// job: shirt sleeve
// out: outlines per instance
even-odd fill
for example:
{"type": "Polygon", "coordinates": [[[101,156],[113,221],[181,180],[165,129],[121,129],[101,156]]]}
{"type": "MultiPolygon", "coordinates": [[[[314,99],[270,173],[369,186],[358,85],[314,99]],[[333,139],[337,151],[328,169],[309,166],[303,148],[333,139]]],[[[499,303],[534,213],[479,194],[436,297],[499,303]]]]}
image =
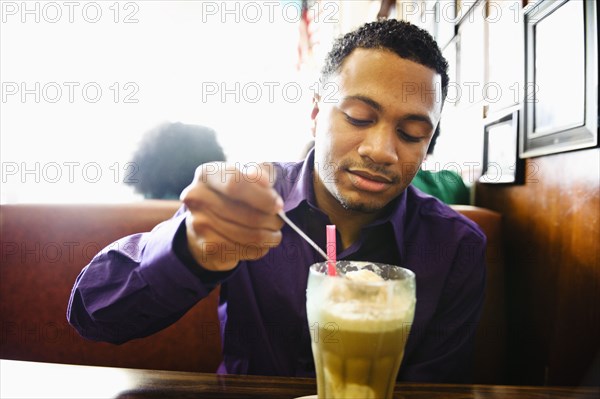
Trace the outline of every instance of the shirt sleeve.
{"type": "Polygon", "coordinates": [[[484,299],[486,271],[485,259],[486,237],[473,232],[463,239],[459,245],[452,267],[452,272],[448,277],[438,307],[432,320],[422,331],[411,331],[410,334],[416,334],[421,336],[418,349],[407,363],[401,367],[399,379],[404,381],[448,383],[469,383],[471,379],[474,341],[484,299]]]}
{"type": "Polygon", "coordinates": [[[202,269],[187,252],[185,240],[185,214],[183,208],[172,218],[158,225],[150,232],[131,235],[114,242],[97,254],[78,276],[71,293],[67,311],[68,322],[83,336],[89,339],[117,343],[122,343],[132,339],[150,335],[174,323],[201,299],[207,296],[214,287],[234,272],[213,272],[202,269]]]}

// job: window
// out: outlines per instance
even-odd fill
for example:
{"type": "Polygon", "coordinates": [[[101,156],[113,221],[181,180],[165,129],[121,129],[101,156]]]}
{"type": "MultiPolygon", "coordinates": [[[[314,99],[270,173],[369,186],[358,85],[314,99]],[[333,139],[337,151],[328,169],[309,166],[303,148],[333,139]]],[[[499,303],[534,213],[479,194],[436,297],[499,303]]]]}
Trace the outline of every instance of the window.
{"type": "Polygon", "coordinates": [[[128,162],[142,134],[164,121],[205,125],[215,129],[228,158],[233,161],[295,160],[310,137],[309,119],[314,77],[300,74],[296,71],[299,11],[297,2],[220,2],[124,1],[109,2],[3,2],[0,42],[0,66],[2,86],[1,122],[2,203],[27,202],[119,202],[140,199],[122,182],[136,172],[128,162]]]}

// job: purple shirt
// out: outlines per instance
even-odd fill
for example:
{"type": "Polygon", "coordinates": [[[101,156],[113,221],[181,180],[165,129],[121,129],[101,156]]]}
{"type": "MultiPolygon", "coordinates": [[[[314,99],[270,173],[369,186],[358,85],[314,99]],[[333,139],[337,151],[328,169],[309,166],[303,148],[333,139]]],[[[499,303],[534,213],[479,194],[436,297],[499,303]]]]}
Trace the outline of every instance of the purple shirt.
{"type": "MultiPolygon", "coordinates": [[[[231,272],[209,272],[197,265],[187,250],[183,206],[171,219],[156,226],[151,232],[132,235],[115,242],[98,254],[77,278],[68,307],[68,321],[86,338],[118,343],[152,334],[175,322],[217,285],[221,284],[219,314],[223,344],[223,361],[218,371],[223,373],[295,376],[315,376],[305,305],[308,267],[322,260],[315,250],[287,225],[282,228],[282,243],[258,261],[243,261],[231,272]]],[[[408,381],[449,382],[468,382],[475,329],[478,322],[484,294],[485,274],[484,258],[486,238],[477,225],[437,200],[410,186],[386,207],[381,218],[364,227],[357,242],[342,251],[338,248],[338,260],[365,260],[401,265],[416,273],[417,299],[415,317],[398,380],[408,381]]],[[[328,217],[316,207],[312,179],[313,159],[311,154],[305,163],[279,164],[275,187],[284,200],[286,214],[319,245],[325,249],[325,226],[330,223],[328,217]]]]}

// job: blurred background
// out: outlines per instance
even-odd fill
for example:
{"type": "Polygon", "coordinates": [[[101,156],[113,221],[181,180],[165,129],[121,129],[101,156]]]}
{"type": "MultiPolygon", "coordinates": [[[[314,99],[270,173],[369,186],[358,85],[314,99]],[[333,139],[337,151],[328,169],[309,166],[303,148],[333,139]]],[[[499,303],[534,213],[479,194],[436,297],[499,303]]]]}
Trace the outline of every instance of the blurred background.
{"type": "MultiPolygon", "coordinates": [[[[127,182],[136,178],[138,165],[130,162],[143,134],[161,124],[179,122],[213,128],[228,160],[242,163],[254,161],[290,161],[299,159],[310,139],[309,126],[312,95],[316,92],[320,64],[333,39],[365,22],[375,20],[383,6],[388,16],[407,19],[428,29],[436,37],[455,70],[457,59],[454,26],[460,16],[453,1],[418,2],[370,1],[297,1],[215,1],[21,2],[2,1],[2,22],[0,30],[0,72],[2,84],[0,115],[2,178],[1,203],[43,202],[48,203],[124,202],[142,199],[127,182]]],[[[481,171],[482,141],[480,126],[482,99],[480,94],[460,100],[459,127],[455,128],[458,103],[445,107],[444,128],[436,149],[436,167],[456,170],[470,186],[481,171]]],[[[478,17],[461,25],[466,32],[463,79],[483,83],[484,13],[478,9],[478,17]]],[[[517,35],[518,14],[506,8],[507,31],[517,35]]],[[[515,64],[514,59],[494,67],[503,71],[515,64]]],[[[507,1],[507,6],[518,6],[520,2],[507,1]]]]}

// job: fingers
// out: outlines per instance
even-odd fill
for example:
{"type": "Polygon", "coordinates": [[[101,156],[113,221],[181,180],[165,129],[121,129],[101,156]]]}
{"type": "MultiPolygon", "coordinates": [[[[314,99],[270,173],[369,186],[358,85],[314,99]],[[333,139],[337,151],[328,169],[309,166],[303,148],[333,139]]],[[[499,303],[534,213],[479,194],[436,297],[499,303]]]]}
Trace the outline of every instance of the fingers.
{"type": "Polygon", "coordinates": [[[209,163],[198,168],[193,182],[182,192],[181,199],[186,205],[189,211],[186,217],[186,226],[189,249],[196,261],[209,270],[230,270],[241,260],[253,260],[264,256],[269,249],[279,244],[283,222],[276,214],[284,206],[280,196],[272,187],[275,180],[275,168],[269,164],[254,164],[241,170],[233,166],[222,163],[209,163]]]}
{"type": "MultiPolygon", "coordinates": [[[[237,201],[266,214],[275,214],[283,208],[283,202],[278,194],[272,187],[275,180],[275,168],[270,164],[248,164],[241,170],[233,165],[228,165],[224,163],[208,163],[200,166],[196,171],[195,179],[196,187],[205,186],[231,200],[237,201]]],[[[188,192],[189,186],[182,194],[182,199],[187,206],[188,192]]]]}
{"type": "Polygon", "coordinates": [[[273,231],[277,231],[282,228],[283,222],[278,216],[266,213],[249,206],[245,203],[237,200],[233,200],[222,194],[210,188],[206,185],[200,185],[194,189],[194,191],[186,194],[183,200],[186,205],[191,211],[207,213],[211,215],[214,222],[218,223],[219,219],[243,227],[258,229],[265,229],[273,231]]]}
{"type": "Polygon", "coordinates": [[[225,271],[234,268],[240,260],[256,260],[266,255],[270,249],[278,245],[281,241],[281,231],[276,232],[264,230],[260,232],[252,231],[248,229],[241,231],[234,225],[227,226],[219,225],[222,232],[213,227],[217,224],[212,222],[211,217],[206,217],[202,214],[190,215],[186,218],[186,226],[189,248],[196,261],[206,269],[216,271],[225,271]],[[237,241],[232,241],[221,232],[230,236],[237,237],[237,241]]]}

